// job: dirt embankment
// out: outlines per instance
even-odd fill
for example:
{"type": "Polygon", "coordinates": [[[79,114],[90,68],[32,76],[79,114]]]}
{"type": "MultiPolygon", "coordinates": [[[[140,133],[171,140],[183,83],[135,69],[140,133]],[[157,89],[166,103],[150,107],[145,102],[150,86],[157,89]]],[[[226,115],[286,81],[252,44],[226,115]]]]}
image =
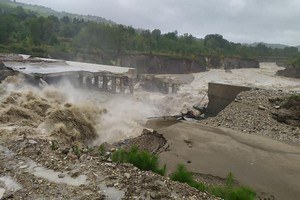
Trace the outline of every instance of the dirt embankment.
{"type": "Polygon", "coordinates": [[[206,64],[208,68],[219,69],[219,68],[230,69],[250,68],[259,68],[259,63],[258,61],[253,59],[239,58],[228,58],[210,57],[206,57],[206,64]]]}
{"type": "Polygon", "coordinates": [[[138,55],[124,55],[119,58],[118,65],[129,67],[133,67],[138,69],[139,73],[162,74],[175,74],[194,73],[206,71],[209,68],[222,68],[227,69],[250,68],[259,68],[259,62],[255,60],[251,59],[237,58],[226,58],[222,59],[217,57],[207,57],[199,55],[195,59],[179,58],[175,58],[168,56],[156,55],[140,54],[138,55]]]}
{"type": "Polygon", "coordinates": [[[239,58],[224,58],[222,61],[222,67],[224,67],[224,69],[232,69],[249,68],[259,68],[259,62],[253,59],[239,58]]]}
{"type": "Polygon", "coordinates": [[[276,74],[280,76],[283,76],[291,78],[300,78],[300,67],[290,66],[286,67],[285,69],[281,70],[279,70],[276,74]]]}
{"type": "Polygon", "coordinates": [[[181,58],[174,58],[166,56],[154,55],[124,55],[126,56],[121,56],[119,59],[119,65],[129,67],[133,67],[138,69],[139,73],[163,74],[180,74],[197,72],[201,72],[206,70],[205,61],[204,59],[193,60],[181,58]]]}
{"type": "Polygon", "coordinates": [[[282,109],[279,109],[274,112],[272,112],[272,117],[278,121],[279,122],[287,124],[292,126],[299,127],[300,127],[300,94],[295,94],[293,95],[292,95],[287,98],[281,98],[283,99],[278,98],[274,99],[270,99],[272,103],[275,103],[281,105],[282,109]]]}

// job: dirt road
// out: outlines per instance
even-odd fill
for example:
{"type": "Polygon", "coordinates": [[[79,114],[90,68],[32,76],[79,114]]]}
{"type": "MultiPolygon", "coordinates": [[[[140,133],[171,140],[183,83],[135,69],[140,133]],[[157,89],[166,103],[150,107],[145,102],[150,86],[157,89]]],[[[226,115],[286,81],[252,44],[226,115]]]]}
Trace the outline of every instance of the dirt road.
{"type": "Polygon", "coordinates": [[[185,163],[189,170],[193,172],[208,174],[221,177],[225,177],[229,172],[233,172],[235,179],[242,184],[247,185],[259,191],[264,191],[275,195],[276,199],[294,200],[299,198],[300,190],[300,147],[295,144],[290,144],[277,141],[263,136],[243,134],[229,129],[219,128],[213,128],[195,123],[183,122],[159,129],[159,132],[163,134],[170,144],[170,151],[163,152],[160,156],[161,161],[165,164],[167,164],[168,170],[173,171],[178,163],[185,163]],[[187,161],[191,161],[188,165],[187,161]]]}

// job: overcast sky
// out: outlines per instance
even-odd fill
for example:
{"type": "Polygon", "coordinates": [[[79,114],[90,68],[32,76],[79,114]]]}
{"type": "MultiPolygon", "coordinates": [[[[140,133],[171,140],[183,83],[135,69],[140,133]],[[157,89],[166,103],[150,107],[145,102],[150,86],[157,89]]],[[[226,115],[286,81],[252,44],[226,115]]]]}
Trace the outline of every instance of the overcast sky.
{"type": "Polygon", "coordinates": [[[136,28],[142,28],[152,30],[158,28],[164,33],[177,30],[179,34],[188,33],[201,38],[208,34],[217,33],[222,35],[227,39],[231,41],[245,43],[259,42],[276,43],[291,45],[300,45],[300,0],[16,0],[19,2],[41,5],[49,7],[55,10],[81,14],[90,14],[106,18],[118,23],[126,25],[130,25],[136,28]]]}

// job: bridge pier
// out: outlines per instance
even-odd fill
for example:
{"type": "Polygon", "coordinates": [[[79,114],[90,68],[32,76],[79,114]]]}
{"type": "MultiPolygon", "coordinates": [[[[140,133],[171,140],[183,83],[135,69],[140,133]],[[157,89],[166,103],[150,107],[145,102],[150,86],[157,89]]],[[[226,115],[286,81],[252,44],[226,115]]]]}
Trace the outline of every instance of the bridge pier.
{"type": "Polygon", "coordinates": [[[164,93],[168,94],[169,92],[169,83],[164,82],[163,85],[164,83],[164,93]]]}
{"type": "Polygon", "coordinates": [[[82,87],[83,87],[84,83],[84,78],[83,74],[79,73],[78,78],[79,86],[82,87]]]}
{"type": "Polygon", "coordinates": [[[78,73],[77,77],[79,85],[79,87],[93,89],[97,89],[102,91],[116,93],[120,93],[124,94],[128,87],[130,94],[133,94],[134,90],[134,80],[133,78],[129,78],[126,76],[119,76],[117,75],[115,76],[111,74],[107,74],[103,73],[104,74],[96,73],[86,73],[82,72],[84,73],[78,73]]]}
{"type": "Polygon", "coordinates": [[[99,88],[99,77],[100,76],[96,75],[94,77],[94,86],[97,88],[99,88]]]}
{"type": "Polygon", "coordinates": [[[109,90],[108,89],[108,80],[107,76],[103,76],[103,78],[102,89],[105,91],[109,90]]]}
{"type": "Polygon", "coordinates": [[[133,94],[134,90],[134,81],[131,77],[131,79],[129,79],[129,86],[130,94],[133,94]]]}
{"type": "Polygon", "coordinates": [[[178,88],[177,84],[174,84],[173,82],[172,87],[172,92],[173,94],[177,93],[178,88]]]}
{"type": "Polygon", "coordinates": [[[120,82],[119,87],[120,85],[120,93],[125,93],[125,88],[124,81],[124,77],[121,77],[119,78],[120,82]]]}
{"type": "Polygon", "coordinates": [[[111,77],[112,83],[112,92],[115,93],[116,93],[117,84],[116,79],[116,77],[111,77]]]}

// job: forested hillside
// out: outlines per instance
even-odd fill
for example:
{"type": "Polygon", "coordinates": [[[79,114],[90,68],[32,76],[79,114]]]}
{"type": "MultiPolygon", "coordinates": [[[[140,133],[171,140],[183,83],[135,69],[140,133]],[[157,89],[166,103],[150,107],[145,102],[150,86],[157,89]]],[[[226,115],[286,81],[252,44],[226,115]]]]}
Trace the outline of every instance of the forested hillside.
{"type": "Polygon", "coordinates": [[[84,58],[88,59],[91,54],[99,57],[99,62],[109,63],[115,58],[123,54],[138,54],[142,53],[149,54],[166,55],[174,57],[180,57],[193,58],[200,54],[203,55],[212,55],[220,57],[239,57],[254,58],[258,56],[267,56],[294,57],[299,53],[297,47],[286,47],[283,49],[275,49],[269,48],[261,43],[253,47],[227,41],[223,36],[216,34],[207,35],[204,39],[200,39],[188,34],[178,35],[177,31],[166,33],[161,33],[159,29],[151,30],[140,30],[129,26],[119,25],[114,23],[98,22],[91,21],[80,18],[71,18],[67,16],[61,18],[53,15],[45,17],[39,13],[17,6],[12,6],[12,3],[6,3],[2,0],[0,3],[0,52],[11,52],[29,54],[48,57],[67,59],[75,59],[79,55],[84,58]]]}

